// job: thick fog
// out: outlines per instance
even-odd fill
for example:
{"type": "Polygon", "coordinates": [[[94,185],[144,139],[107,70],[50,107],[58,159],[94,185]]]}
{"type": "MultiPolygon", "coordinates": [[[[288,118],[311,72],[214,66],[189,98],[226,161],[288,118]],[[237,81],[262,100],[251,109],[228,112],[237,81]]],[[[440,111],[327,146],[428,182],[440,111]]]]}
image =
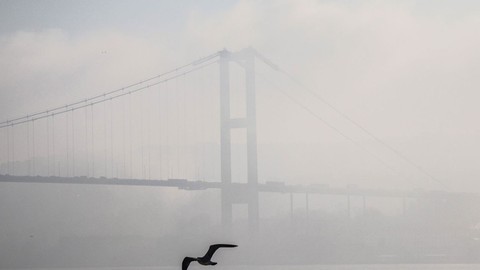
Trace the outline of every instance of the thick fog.
{"type": "MultiPolygon", "coordinates": [[[[212,243],[235,243],[239,248],[218,251],[215,258],[220,269],[259,265],[281,265],[438,263],[479,263],[480,256],[479,168],[480,130],[477,126],[480,77],[480,5],[472,1],[239,1],[176,1],[16,1],[0,0],[0,175],[26,176],[34,182],[36,176],[99,179],[136,179],[181,181],[221,182],[220,80],[219,56],[198,60],[226,49],[234,54],[252,46],[261,56],[255,59],[256,117],[258,181],[265,189],[259,193],[259,225],[251,227],[247,204],[234,204],[232,227],[222,225],[220,188],[188,190],[171,187],[22,183],[0,183],[0,268],[103,267],[179,267],[184,256],[201,256],[212,243]],[[66,112],[31,121],[33,114],[64,106],[66,112]],[[28,115],[26,122],[9,126],[10,120],[28,115]],[[117,89],[122,96],[102,95],[117,89]],[[93,103],[87,99],[97,96],[103,102],[93,103]]],[[[229,62],[231,119],[246,117],[246,63],[234,58],[229,62]]],[[[245,129],[231,129],[232,182],[248,183],[247,140],[245,129]]],[[[205,267],[192,263],[191,268],[205,267]]]]}

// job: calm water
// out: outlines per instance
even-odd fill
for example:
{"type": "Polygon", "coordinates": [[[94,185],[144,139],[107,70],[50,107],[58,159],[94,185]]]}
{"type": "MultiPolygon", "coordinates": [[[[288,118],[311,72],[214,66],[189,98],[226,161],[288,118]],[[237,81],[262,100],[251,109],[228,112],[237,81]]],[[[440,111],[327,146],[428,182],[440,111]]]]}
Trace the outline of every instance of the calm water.
{"type": "MultiPolygon", "coordinates": [[[[188,270],[361,270],[404,270],[402,269],[411,270],[476,270],[480,269],[480,264],[443,264],[439,265],[433,264],[414,264],[416,265],[400,264],[391,265],[383,264],[379,264],[377,265],[319,265],[297,266],[222,266],[209,267],[195,266],[190,266],[188,270]]],[[[93,268],[68,268],[50,269],[44,268],[35,270],[181,270],[180,266],[176,267],[115,267],[93,268]]],[[[22,269],[25,270],[32,270],[34,269],[22,269]]]]}

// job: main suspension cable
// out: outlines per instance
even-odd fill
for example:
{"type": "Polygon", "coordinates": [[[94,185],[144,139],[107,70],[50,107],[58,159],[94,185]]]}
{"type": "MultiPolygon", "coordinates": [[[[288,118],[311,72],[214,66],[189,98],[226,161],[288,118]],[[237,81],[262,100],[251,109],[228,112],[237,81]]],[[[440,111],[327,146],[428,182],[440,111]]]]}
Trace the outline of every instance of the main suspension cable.
{"type": "Polygon", "coordinates": [[[196,60],[189,63],[168,71],[146,79],[137,82],[118,89],[117,89],[79,101],[75,102],[62,106],[60,106],[31,114],[0,122],[0,128],[4,127],[5,124],[17,124],[23,120],[30,118],[36,118],[39,116],[44,115],[55,114],[56,110],[57,111],[65,112],[62,110],[66,107],[74,107],[83,103],[88,102],[95,103],[95,100],[104,98],[107,96],[118,93],[130,88],[138,86],[145,83],[165,76],[173,73],[177,73],[182,70],[188,67],[193,67],[198,66],[215,58],[219,55],[219,51],[215,53],[207,56],[196,60]]]}

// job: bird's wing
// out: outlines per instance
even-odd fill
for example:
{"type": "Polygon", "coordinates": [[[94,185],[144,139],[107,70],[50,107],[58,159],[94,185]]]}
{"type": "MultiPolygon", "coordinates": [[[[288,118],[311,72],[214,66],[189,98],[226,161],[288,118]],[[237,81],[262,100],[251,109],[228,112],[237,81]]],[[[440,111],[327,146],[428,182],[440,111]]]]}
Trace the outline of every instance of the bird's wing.
{"type": "Polygon", "coordinates": [[[203,258],[210,260],[217,249],[222,248],[230,248],[237,247],[237,245],[227,244],[214,244],[209,247],[209,249],[203,258]]]}
{"type": "Polygon", "coordinates": [[[186,257],[183,259],[182,266],[182,270],[187,270],[187,269],[189,265],[192,261],[197,261],[197,259],[195,258],[190,257],[186,257]]]}

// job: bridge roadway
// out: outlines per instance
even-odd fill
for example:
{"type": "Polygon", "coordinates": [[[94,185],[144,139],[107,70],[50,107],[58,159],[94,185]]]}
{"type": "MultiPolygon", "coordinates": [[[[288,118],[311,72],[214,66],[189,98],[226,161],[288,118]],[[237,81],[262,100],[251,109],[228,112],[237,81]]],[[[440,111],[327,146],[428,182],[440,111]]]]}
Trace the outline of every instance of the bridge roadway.
{"type": "MultiPolygon", "coordinates": [[[[459,192],[429,191],[419,189],[415,190],[397,190],[375,189],[363,189],[355,187],[346,187],[336,188],[318,184],[308,185],[288,185],[283,182],[274,182],[268,181],[265,183],[260,183],[255,187],[245,183],[231,183],[229,187],[239,193],[245,193],[256,188],[258,192],[291,193],[320,194],[327,195],[361,196],[368,197],[403,198],[437,198],[460,197],[467,197],[480,199],[480,194],[474,193],[459,192]]],[[[35,176],[22,176],[0,175],[0,182],[11,183],[31,183],[54,184],[75,184],[98,185],[131,186],[170,187],[175,187],[184,190],[194,190],[217,189],[226,188],[226,184],[220,182],[198,181],[192,181],[185,179],[152,180],[140,179],[108,178],[101,177],[96,178],[81,176],[77,177],[35,176]]]]}

